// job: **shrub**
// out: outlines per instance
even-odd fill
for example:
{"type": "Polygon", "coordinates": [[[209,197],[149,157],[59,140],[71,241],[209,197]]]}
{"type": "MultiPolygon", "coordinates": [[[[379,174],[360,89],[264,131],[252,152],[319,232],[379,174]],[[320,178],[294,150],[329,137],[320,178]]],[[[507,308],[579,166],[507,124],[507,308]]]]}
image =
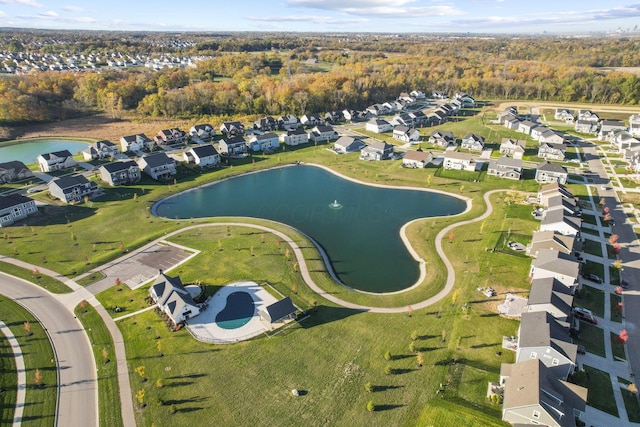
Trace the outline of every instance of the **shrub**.
{"type": "Polygon", "coordinates": [[[392,355],[391,355],[390,351],[386,351],[384,355],[384,359],[388,361],[392,359],[392,355]]]}
{"type": "Polygon", "coordinates": [[[371,382],[367,382],[364,387],[366,392],[373,392],[374,388],[371,382]]]}
{"type": "Polygon", "coordinates": [[[384,372],[386,375],[390,375],[393,371],[392,367],[389,365],[388,365],[384,368],[384,372]]]}
{"type": "Polygon", "coordinates": [[[374,403],[372,400],[368,402],[366,406],[367,411],[372,412],[374,412],[376,408],[374,403]]]}

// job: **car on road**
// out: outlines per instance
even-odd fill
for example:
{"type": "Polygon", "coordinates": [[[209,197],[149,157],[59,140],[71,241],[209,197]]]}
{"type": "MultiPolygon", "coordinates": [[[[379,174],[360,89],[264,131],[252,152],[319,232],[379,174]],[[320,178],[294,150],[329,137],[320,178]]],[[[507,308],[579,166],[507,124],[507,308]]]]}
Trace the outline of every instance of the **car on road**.
{"type": "Polygon", "coordinates": [[[592,281],[596,283],[600,284],[602,283],[602,279],[598,276],[594,274],[590,273],[583,273],[582,276],[584,279],[592,281]]]}
{"type": "Polygon", "coordinates": [[[574,317],[592,324],[597,324],[597,320],[595,316],[590,310],[580,307],[575,307],[574,310],[574,317]]]}
{"type": "Polygon", "coordinates": [[[620,282],[620,286],[624,289],[630,288],[629,287],[629,281],[625,279],[622,279],[620,282]]]}

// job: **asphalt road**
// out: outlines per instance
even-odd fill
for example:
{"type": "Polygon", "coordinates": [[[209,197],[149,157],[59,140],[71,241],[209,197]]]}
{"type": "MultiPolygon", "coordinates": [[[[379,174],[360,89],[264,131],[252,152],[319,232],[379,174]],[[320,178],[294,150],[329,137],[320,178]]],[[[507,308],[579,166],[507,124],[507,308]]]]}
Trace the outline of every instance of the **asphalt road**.
{"type": "Polygon", "coordinates": [[[0,294],[7,296],[24,306],[35,314],[50,335],[57,356],[59,367],[58,426],[71,427],[85,427],[98,426],[97,389],[97,375],[92,350],[81,324],[64,306],[48,293],[37,286],[12,277],[0,272],[0,294]]]}
{"type": "Polygon", "coordinates": [[[614,191],[599,156],[592,147],[584,147],[585,154],[589,155],[589,166],[593,173],[600,176],[596,187],[598,194],[605,199],[606,206],[610,208],[611,215],[616,225],[612,227],[612,234],[619,235],[618,242],[621,246],[620,258],[623,262],[623,269],[620,277],[629,281],[630,287],[623,292],[624,312],[624,327],[630,336],[627,342],[627,355],[632,373],[640,375],[640,246],[632,226],[627,220],[627,216],[623,211],[615,191],[614,191]]]}

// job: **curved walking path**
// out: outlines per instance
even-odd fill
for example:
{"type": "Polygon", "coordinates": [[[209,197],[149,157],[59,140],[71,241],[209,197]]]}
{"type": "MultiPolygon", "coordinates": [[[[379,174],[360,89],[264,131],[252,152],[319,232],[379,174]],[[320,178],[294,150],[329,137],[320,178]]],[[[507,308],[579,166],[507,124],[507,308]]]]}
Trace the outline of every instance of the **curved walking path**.
{"type": "Polygon", "coordinates": [[[26,376],[25,364],[22,352],[19,344],[15,336],[2,320],[0,320],[0,330],[8,340],[10,348],[12,349],[14,357],[17,376],[17,391],[15,409],[13,420],[13,426],[16,427],[21,425],[23,412],[25,404],[26,390],[26,385],[27,381],[26,376]]]}

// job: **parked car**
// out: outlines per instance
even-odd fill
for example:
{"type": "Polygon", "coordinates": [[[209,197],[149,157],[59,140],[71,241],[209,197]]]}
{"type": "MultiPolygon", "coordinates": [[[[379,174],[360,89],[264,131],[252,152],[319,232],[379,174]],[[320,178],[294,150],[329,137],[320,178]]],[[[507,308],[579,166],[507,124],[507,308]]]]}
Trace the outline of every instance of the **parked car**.
{"type": "Polygon", "coordinates": [[[598,276],[594,274],[590,273],[583,273],[582,276],[583,278],[594,282],[599,284],[602,283],[602,279],[598,276]]]}
{"type": "Polygon", "coordinates": [[[592,324],[597,324],[597,320],[593,313],[589,310],[584,308],[579,307],[575,307],[577,308],[574,308],[574,317],[592,324]]]}
{"type": "Polygon", "coordinates": [[[629,287],[630,284],[629,284],[628,280],[624,279],[623,278],[620,282],[620,286],[624,289],[630,288],[629,287]]]}

